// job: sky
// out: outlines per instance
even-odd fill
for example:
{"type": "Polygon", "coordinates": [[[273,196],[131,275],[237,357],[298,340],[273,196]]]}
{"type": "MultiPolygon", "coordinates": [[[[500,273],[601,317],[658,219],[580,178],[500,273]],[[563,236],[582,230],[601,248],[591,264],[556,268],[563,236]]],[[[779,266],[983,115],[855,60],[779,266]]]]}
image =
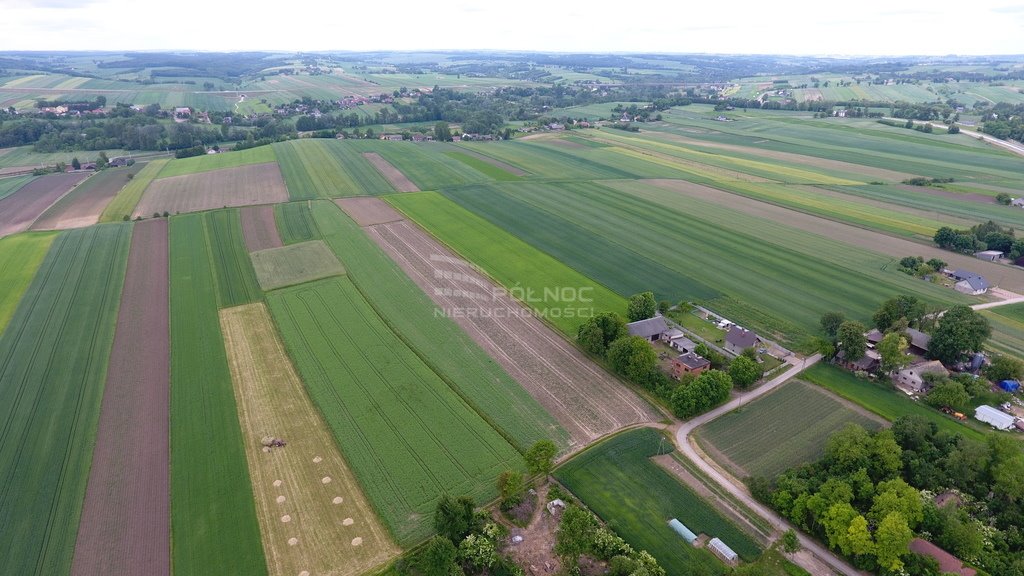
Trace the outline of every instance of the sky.
{"type": "Polygon", "coordinates": [[[636,4],[595,0],[519,0],[504,2],[460,0],[305,0],[301,2],[263,2],[228,0],[178,0],[158,3],[151,0],[0,0],[0,50],[187,50],[218,51],[265,50],[304,51],[339,50],[519,50],[565,52],[643,52],[832,55],[963,55],[1024,53],[1024,0],[975,0],[955,3],[942,0],[861,0],[849,3],[817,3],[753,0],[690,3],[683,0],[650,0],[636,4]]]}

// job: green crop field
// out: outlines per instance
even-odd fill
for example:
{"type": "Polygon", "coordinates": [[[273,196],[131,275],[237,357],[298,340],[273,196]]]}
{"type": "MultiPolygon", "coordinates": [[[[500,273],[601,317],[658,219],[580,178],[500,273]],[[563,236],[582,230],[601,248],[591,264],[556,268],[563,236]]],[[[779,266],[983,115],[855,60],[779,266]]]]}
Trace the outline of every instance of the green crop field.
{"type": "Polygon", "coordinates": [[[732,471],[737,477],[752,476],[771,478],[792,467],[815,461],[822,456],[827,438],[850,423],[856,423],[868,429],[877,429],[880,425],[879,420],[862,414],[848,407],[821,388],[798,381],[791,381],[775,391],[710,422],[697,430],[698,437],[713,448],[712,456],[724,455],[732,471]]]}
{"type": "Polygon", "coordinates": [[[292,203],[279,204],[274,206],[275,220],[282,242],[286,245],[313,240],[318,237],[308,202],[294,202],[292,203]]]}
{"type": "Polygon", "coordinates": [[[69,574],[91,461],[110,351],[112,346],[131,233],[129,224],[112,224],[65,232],[56,238],[0,340],[0,454],[0,511],[0,539],[5,545],[2,571],[7,574],[69,574]]]}
{"type": "Polygon", "coordinates": [[[215,277],[219,307],[224,308],[254,302],[261,298],[260,288],[244,240],[238,208],[203,213],[203,221],[215,277]]]}
{"type": "Polygon", "coordinates": [[[409,546],[431,535],[433,507],[442,493],[469,495],[482,502],[496,496],[495,479],[502,470],[523,467],[519,453],[451,390],[448,385],[392,332],[347,278],[339,277],[273,292],[267,298],[289,352],[313,399],[328,423],[343,453],[379,514],[401,545],[409,546]]]}
{"type": "Polygon", "coordinates": [[[1006,354],[1020,358],[1024,358],[1024,304],[1013,304],[982,311],[983,315],[988,319],[992,328],[992,336],[986,344],[988,348],[999,353],[1006,354]]]}
{"type": "Polygon", "coordinates": [[[126,216],[130,216],[140,201],[147,187],[163,169],[170,159],[161,159],[149,162],[144,168],[129,181],[105,208],[100,216],[100,222],[107,222],[120,221],[126,216]]]}
{"type": "Polygon", "coordinates": [[[457,152],[446,152],[445,154],[449,157],[457,160],[475,169],[494,180],[499,181],[510,181],[519,180],[520,177],[476,157],[457,152]]]}
{"type": "Polygon", "coordinates": [[[747,562],[755,560],[761,551],[755,541],[727,520],[677,479],[649,458],[672,451],[672,442],[653,429],[643,428],[626,432],[587,449],[556,469],[555,477],[636,549],[649,551],[669,574],[724,574],[728,570],[709,551],[691,547],[667,524],[675,517],[698,535],[702,533],[721,539],[747,562]]]}
{"type": "Polygon", "coordinates": [[[202,214],[174,216],[170,223],[171,439],[171,506],[172,558],[175,574],[249,574],[257,576],[267,573],[243,443],[259,441],[252,438],[243,440],[218,315],[216,281],[202,214]]]}
{"type": "Polygon", "coordinates": [[[4,331],[24,293],[32,281],[51,245],[57,233],[45,233],[25,233],[0,239],[0,268],[4,273],[0,280],[0,335],[4,331]]]}
{"type": "Polygon", "coordinates": [[[596,312],[611,311],[621,314],[625,313],[625,299],[607,288],[541,251],[436,193],[429,192],[388,196],[387,200],[464,258],[480,267],[493,278],[521,300],[529,300],[526,304],[568,336],[575,337],[578,326],[586,319],[575,314],[575,310],[581,306],[596,312]],[[576,294],[590,301],[581,302],[562,302],[543,297],[546,290],[564,289],[574,290],[576,294]],[[575,315],[563,314],[564,310],[573,311],[575,315]]]}
{"type": "Polygon", "coordinates": [[[551,439],[561,448],[568,446],[568,435],[543,408],[460,328],[451,319],[435,315],[435,306],[426,294],[345,214],[335,205],[325,202],[315,202],[313,210],[319,229],[324,231],[324,239],[346,266],[348,276],[387,324],[472,407],[519,450],[524,452],[539,439],[551,439]]]}
{"type": "Polygon", "coordinates": [[[344,274],[344,269],[331,250],[321,241],[311,241],[258,251],[250,254],[257,279],[261,288],[267,291],[329,277],[344,274]]]}
{"type": "Polygon", "coordinates": [[[36,177],[29,175],[25,175],[23,176],[19,176],[0,178],[0,200],[14,193],[24,185],[36,177]]]}
{"type": "Polygon", "coordinates": [[[446,148],[430,143],[420,144],[409,142],[345,141],[343,143],[362,153],[373,152],[378,153],[422,190],[435,190],[442,187],[460,185],[469,183],[487,181],[491,179],[485,174],[456,159],[449,157],[442,151],[446,148]]]}
{"type": "Polygon", "coordinates": [[[389,193],[395,189],[364,159],[353,150],[351,143],[325,139],[303,139],[273,144],[292,200],[343,197],[389,193]]]}
{"type": "Polygon", "coordinates": [[[261,163],[276,162],[273,146],[259,146],[239,151],[230,151],[222,153],[181,159],[173,159],[167,163],[157,176],[163,178],[199,173],[221,169],[261,163]]]}
{"type": "Polygon", "coordinates": [[[914,401],[885,382],[879,383],[859,379],[850,373],[830,365],[818,364],[801,373],[800,378],[806,381],[820,386],[840,396],[856,403],[890,421],[905,415],[920,416],[934,423],[941,429],[977,440],[984,440],[984,433],[982,428],[959,422],[924,404],[914,401]]]}

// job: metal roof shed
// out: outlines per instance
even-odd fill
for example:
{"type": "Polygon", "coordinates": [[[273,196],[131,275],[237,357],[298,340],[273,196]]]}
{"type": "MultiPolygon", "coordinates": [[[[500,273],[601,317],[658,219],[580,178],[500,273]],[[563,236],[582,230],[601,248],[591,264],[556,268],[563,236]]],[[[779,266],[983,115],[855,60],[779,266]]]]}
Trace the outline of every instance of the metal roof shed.
{"type": "Polygon", "coordinates": [[[696,541],[697,537],[696,535],[677,519],[674,518],[669,521],[669,526],[691,545],[696,541]]]}
{"type": "Polygon", "coordinates": [[[719,538],[715,537],[709,541],[708,546],[710,548],[722,558],[729,562],[736,562],[739,556],[719,538]]]}
{"type": "Polygon", "coordinates": [[[1008,414],[1002,412],[990,406],[983,405],[976,408],[975,417],[981,421],[987,423],[1000,430],[1007,430],[1014,426],[1015,418],[1008,414]]]}

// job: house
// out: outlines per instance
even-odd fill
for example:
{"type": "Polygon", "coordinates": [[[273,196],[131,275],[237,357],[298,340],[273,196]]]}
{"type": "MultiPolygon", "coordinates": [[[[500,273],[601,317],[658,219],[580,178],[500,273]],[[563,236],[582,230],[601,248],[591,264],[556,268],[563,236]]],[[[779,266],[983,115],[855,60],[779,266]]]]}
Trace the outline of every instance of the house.
{"type": "Polygon", "coordinates": [[[740,355],[744,349],[756,346],[758,339],[756,334],[752,331],[733,325],[727,334],[725,340],[725,349],[736,356],[740,355]]]}
{"type": "Polygon", "coordinates": [[[989,287],[987,280],[983,277],[979,275],[974,275],[958,281],[954,284],[954,289],[959,292],[972,295],[978,295],[986,293],[989,287]]]}
{"type": "Polygon", "coordinates": [[[984,251],[976,252],[974,255],[976,258],[987,261],[998,261],[1003,255],[1003,251],[991,250],[986,250],[984,251]]]}
{"type": "Polygon", "coordinates": [[[924,378],[924,374],[935,374],[948,375],[949,373],[942,364],[942,363],[936,360],[920,362],[907,367],[899,371],[896,376],[897,385],[905,390],[914,393],[919,393],[923,391],[926,385],[924,378]]]}
{"type": "Polygon", "coordinates": [[[655,316],[655,317],[626,324],[629,335],[634,336],[640,336],[652,342],[654,342],[661,338],[662,333],[667,332],[668,326],[663,316],[655,316]]]}
{"type": "Polygon", "coordinates": [[[552,123],[547,126],[549,130],[556,131],[561,131],[565,129],[564,125],[559,123],[552,123]]]}
{"type": "Polygon", "coordinates": [[[1010,430],[1014,425],[1016,418],[997,409],[986,405],[981,405],[976,408],[975,414],[975,418],[982,422],[986,423],[999,430],[1010,430]]]}
{"type": "Polygon", "coordinates": [[[907,328],[904,332],[908,340],[908,352],[915,355],[924,357],[927,353],[930,345],[931,336],[918,330],[911,328],[907,328]]]}
{"type": "Polygon", "coordinates": [[[876,350],[868,349],[860,359],[849,361],[845,358],[845,351],[840,351],[836,356],[836,361],[845,368],[852,371],[875,372],[880,368],[881,362],[881,356],[876,350]]]}
{"type": "Polygon", "coordinates": [[[928,556],[936,560],[939,565],[940,572],[944,574],[951,574],[961,576],[974,576],[978,573],[975,569],[963,566],[962,561],[934,544],[920,538],[915,538],[910,542],[909,547],[910,551],[917,554],[928,556]]]}
{"type": "Polygon", "coordinates": [[[706,359],[691,352],[685,354],[681,354],[672,360],[672,366],[671,371],[674,378],[679,379],[683,376],[689,374],[698,375],[710,367],[710,362],[706,359]]]}
{"type": "Polygon", "coordinates": [[[416,133],[412,135],[412,140],[415,142],[433,141],[433,136],[424,134],[416,133]]]}
{"type": "Polygon", "coordinates": [[[191,117],[191,109],[188,107],[175,107],[173,115],[178,118],[186,118],[191,117]]]}
{"type": "Polygon", "coordinates": [[[381,140],[394,141],[402,141],[404,137],[400,134],[385,134],[381,136],[381,140]]]}

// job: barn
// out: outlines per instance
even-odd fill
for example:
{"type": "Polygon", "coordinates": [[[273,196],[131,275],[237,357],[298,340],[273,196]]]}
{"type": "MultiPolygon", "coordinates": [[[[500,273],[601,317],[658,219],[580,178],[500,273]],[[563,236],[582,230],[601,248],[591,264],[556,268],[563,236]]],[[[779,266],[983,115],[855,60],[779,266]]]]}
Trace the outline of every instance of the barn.
{"type": "Polygon", "coordinates": [[[1015,418],[990,406],[983,405],[976,408],[975,416],[978,420],[989,424],[995,428],[1001,430],[1009,430],[1014,426],[1015,418]]]}

